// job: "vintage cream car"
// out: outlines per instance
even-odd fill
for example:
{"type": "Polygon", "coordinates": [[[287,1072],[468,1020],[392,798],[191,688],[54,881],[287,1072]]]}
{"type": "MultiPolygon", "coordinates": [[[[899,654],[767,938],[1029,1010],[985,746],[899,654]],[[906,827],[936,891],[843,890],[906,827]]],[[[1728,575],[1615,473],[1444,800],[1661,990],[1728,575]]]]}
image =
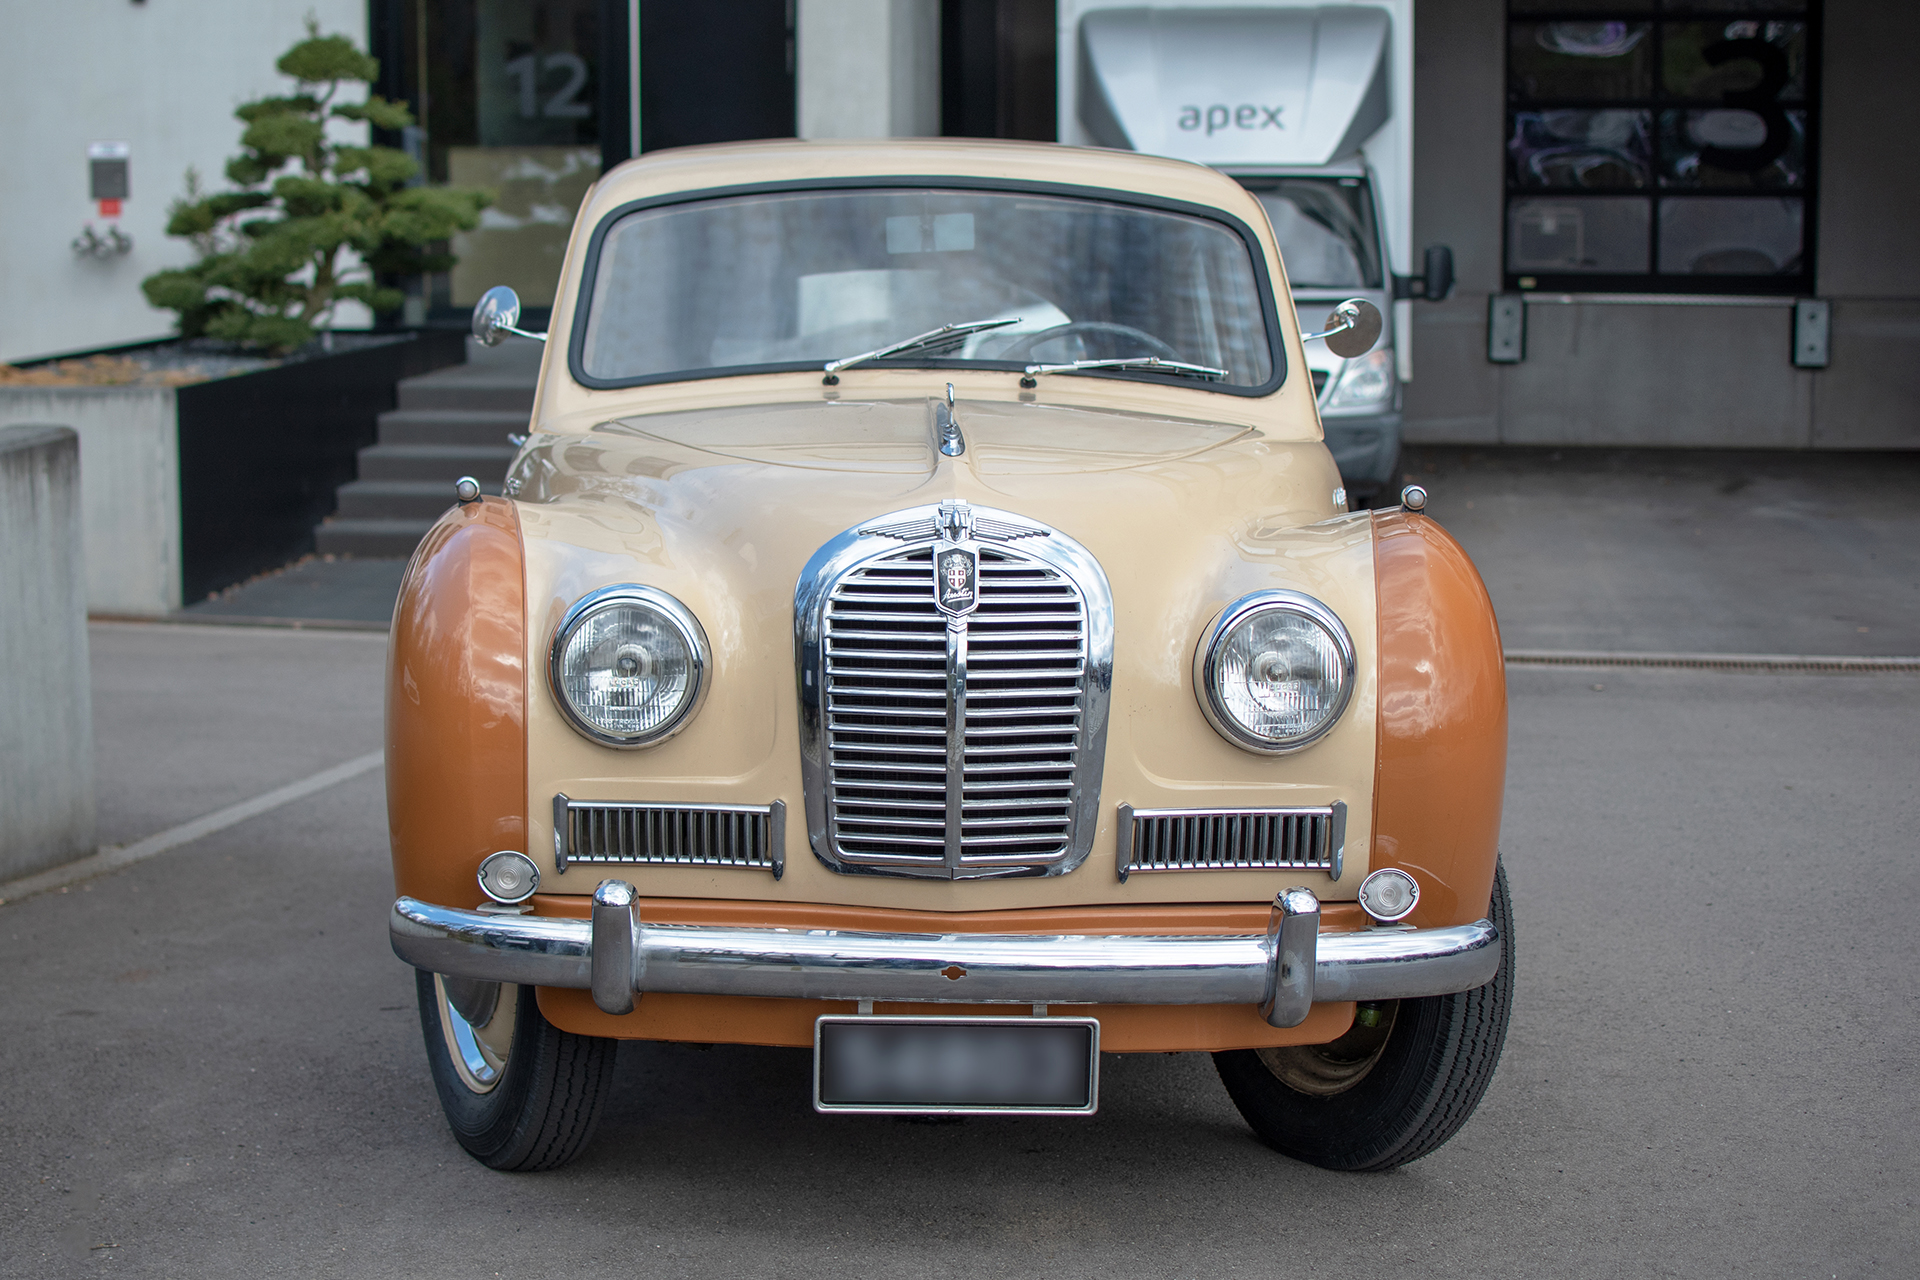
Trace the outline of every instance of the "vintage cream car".
{"type": "MultiPolygon", "coordinates": [[[[394,951],[414,967],[432,1077],[457,1140],[496,1169],[553,1168],[588,1142],[623,1039],[810,1047],[814,1105],[823,1112],[1088,1114],[1096,1110],[1101,1054],[1206,1050],[1251,1128],[1280,1152],[1334,1169],[1386,1169],[1433,1151],[1468,1119],[1496,1067],[1509,1014],[1512,940],[1497,847],[1507,742],[1502,648],[1486,591],[1462,548],[1416,506],[1350,514],[1323,437],[1281,259],[1255,196],[1215,171],[1182,162],[1034,144],[780,142],[667,151],[617,167],[585,199],[562,272],[529,435],[496,498],[469,484],[415,553],[394,617],[387,705],[394,951]]],[[[1315,337],[1364,350],[1379,316],[1355,304],[1315,337]]],[[[497,289],[475,315],[486,340],[518,332],[519,304],[497,289]]]]}

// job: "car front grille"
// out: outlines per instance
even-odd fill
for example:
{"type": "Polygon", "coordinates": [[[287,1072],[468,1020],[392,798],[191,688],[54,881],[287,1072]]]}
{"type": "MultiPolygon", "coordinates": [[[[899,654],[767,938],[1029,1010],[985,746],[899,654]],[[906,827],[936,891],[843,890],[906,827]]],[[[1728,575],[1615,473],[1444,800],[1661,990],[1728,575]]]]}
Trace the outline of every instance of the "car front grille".
{"type": "Polygon", "coordinates": [[[1238,809],[1137,809],[1119,805],[1119,874],[1123,880],[1132,872],[1293,869],[1326,871],[1339,878],[1345,837],[1345,803],[1337,802],[1325,807],[1238,809]]]}
{"type": "Polygon", "coordinates": [[[1092,745],[1103,740],[1106,672],[1110,660],[1110,610],[1090,610],[1087,592],[1064,567],[1018,546],[978,544],[977,602],[969,615],[950,620],[934,602],[934,545],[912,545],[865,559],[830,581],[817,620],[818,726],[809,800],[819,804],[815,849],[835,869],[963,878],[1067,870],[1085,856],[1095,818],[1099,762],[1092,763],[1093,798],[1084,794],[1092,745]],[[1103,623],[1109,631],[1104,648],[1095,627],[1103,623]]]}
{"type": "Polygon", "coordinates": [[[569,862],[600,864],[695,865],[770,870],[778,879],[784,872],[784,801],[765,806],[697,805],[578,801],[559,794],[553,798],[556,866],[564,872],[569,862]]]}

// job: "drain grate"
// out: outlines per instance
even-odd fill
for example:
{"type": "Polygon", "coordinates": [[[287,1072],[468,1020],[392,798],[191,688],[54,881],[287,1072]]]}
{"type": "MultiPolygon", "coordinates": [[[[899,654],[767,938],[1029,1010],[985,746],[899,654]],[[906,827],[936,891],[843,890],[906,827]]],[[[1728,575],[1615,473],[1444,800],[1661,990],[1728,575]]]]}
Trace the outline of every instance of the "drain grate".
{"type": "Polygon", "coordinates": [[[1920,675],[1920,657],[1881,657],[1838,655],[1783,655],[1507,650],[1504,659],[1511,666],[1640,668],[1689,669],[1765,673],[1897,674],[1920,675]]]}

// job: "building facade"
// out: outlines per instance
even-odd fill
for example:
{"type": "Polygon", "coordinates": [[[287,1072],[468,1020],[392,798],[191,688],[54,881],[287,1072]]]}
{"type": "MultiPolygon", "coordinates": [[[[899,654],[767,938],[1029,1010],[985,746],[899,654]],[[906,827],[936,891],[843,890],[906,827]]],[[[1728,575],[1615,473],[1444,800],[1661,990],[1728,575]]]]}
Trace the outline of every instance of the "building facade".
{"type": "MultiPolygon", "coordinates": [[[[1920,34],[1920,7],[1874,0],[1416,0],[1413,23],[1413,245],[1450,244],[1459,277],[1453,296],[1412,309],[1404,421],[1410,442],[1820,448],[1920,447],[1920,256],[1907,237],[1920,218],[1920,176],[1913,162],[1920,104],[1899,69],[1920,34]]],[[[420,123],[390,140],[421,160],[426,181],[488,186],[498,194],[481,227],[459,239],[454,272],[411,282],[402,324],[456,323],[486,285],[513,284],[534,314],[547,303],[578,199],[606,166],[643,151],[741,138],[962,135],[1049,140],[1082,136],[1062,84],[1080,38],[1071,7],[1043,0],[504,0],[73,0],[62,6],[0,0],[17,37],[4,48],[10,173],[32,177],[0,186],[0,359],[17,360],[162,336],[169,317],[144,306],[137,281],[189,252],[162,231],[188,165],[215,182],[239,132],[231,107],[282,86],[270,67],[312,10],[323,28],[363,39],[383,64],[378,92],[410,103],[420,123]],[[101,199],[118,157],[127,190],[112,218],[101,199]]]]}

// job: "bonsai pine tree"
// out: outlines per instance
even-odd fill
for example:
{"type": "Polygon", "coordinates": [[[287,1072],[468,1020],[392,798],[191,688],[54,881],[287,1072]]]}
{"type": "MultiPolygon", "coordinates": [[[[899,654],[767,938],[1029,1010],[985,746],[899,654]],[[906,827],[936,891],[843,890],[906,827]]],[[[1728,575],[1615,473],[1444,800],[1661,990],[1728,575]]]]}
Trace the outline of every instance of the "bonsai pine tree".
{"type": "Polygon", "coordinates": [[[191,266],[153,274],[141,286],[151,304],[177,312],[182,337],[212,336],[283,354],[309,340],[341,300],[358,300],[377,313],[397,309],[404,299],[401,291],[377,284],[379,274],[408,275],[448,270],[455,259],[428,247],[476,224],[490,195],[480,190],[407,185],[419,168],[403,151],[388,147],[341,145],[328,137],[329,120],[355,121],[394,131],[413,123],[407,107],[370,94],[364,102],[335,102],[343,89],[376,80],[379,64],[342,35],[322,36],[310,17],[306,37],[277,61],[278,70],[298,82],[292,96],[263,98],[238,107],[243,151],[225,169],[236,190],[203,194],[196,174],[189,170],[186,195],[173,204],[167,234],[192,240],[200,256],[191,266]]]}

